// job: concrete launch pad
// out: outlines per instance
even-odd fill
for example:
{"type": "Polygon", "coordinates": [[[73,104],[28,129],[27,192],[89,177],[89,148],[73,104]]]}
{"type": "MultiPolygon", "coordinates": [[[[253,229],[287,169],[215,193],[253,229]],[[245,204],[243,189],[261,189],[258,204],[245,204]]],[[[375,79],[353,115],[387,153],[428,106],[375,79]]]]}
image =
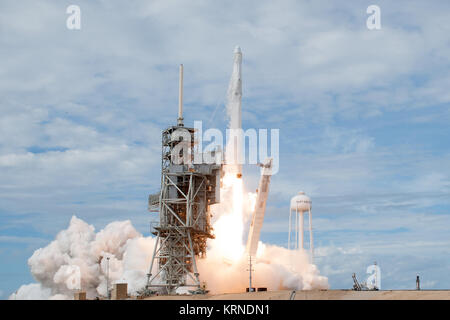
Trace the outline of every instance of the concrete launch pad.
{"type": "Polygon", "coordinates": [[[450,290],[392,290],[370,291],[338,290],[318,290],[304,291],[300,290],[296,291],[286,290],[281,291],[272,291],[244,293],[234,293],[211,295],[212,294],[200,295],[187,295],[165,296],[155,296],[146,298],[145,300],[450,300],[450,290]]]}

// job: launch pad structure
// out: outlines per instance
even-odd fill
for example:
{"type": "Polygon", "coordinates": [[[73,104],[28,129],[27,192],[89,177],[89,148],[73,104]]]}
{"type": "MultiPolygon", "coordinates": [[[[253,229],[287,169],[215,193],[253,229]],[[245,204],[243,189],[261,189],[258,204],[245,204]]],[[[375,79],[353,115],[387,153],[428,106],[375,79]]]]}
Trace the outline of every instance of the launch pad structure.
{"type": "MultiPolygon", "coordinates": [[[[206,256],[207,240],[214,238],[213,232],[210,220],[211,216],[210,206],[220,202],[220,187],[224,161],[221,149],[215,149],[203,155],[196,140],[197,134],[194,128],[183,127],[183,65],[180,65],[179,88],[179,103],[177,125],[169,127],[162,132],[161,177],[161,187],[160,192],[149,196],[149,212],[159,212],[159,223],[153,226],[151,231],[156,237],[156,241],[145,288],[144,294],[154,292],[151,288],[155,288],[162,294],[175,294],[179,287],[192,287],[197,288],[191,293],[200,293],[204,291],[201,286],[197,264],[197,259],[206,256]],[[157,264],[157,272],[153,267],[157,264]]],[[[228,101],[233,107],[233,113],[230,117],[230,128],[239,132],[235,153],[240,160],[242,141],[240,132],[242,131],[241,114],[242,85],[241,76],[242,53],[240,47],[236,47],[234,52],[233,71],[228,90],[228,101]]],[[[238,178],[242,178],[242,165],[232,157],[226,161],[228,166],[238,178]]],[[[264,203],[265,210],[266,193],[260,200],[264,203]]]]}
{"type": "MultiPolygon", "coordinates": [[[[162,132],[162,161],[161,166],[162,172],[160,194],[149,195],[149,211],[159,212],[159,223],[153,227],[151,231],[156,237],[156,242],[147,279],[146,291],[156,287],[162,294],[175,294],[177,289],[181,287],[195,287],[198,291],[201,287],[196,261],[198,257],[203,257],[206,253],[206,241],[210,238],[214,238],[210,221],[210,205],[220,202],[220,181],[222,174],[222,160],[212,163],[194,162],[195,132],[194,128],[188,128],[183,126],[183,66],[180,64],[180,78],[179,109],[177,125],[169,127],[162,132]],[[154,263],[158,265],[158,270],[153,276],[152,271],[154,263]]],[[[216,154],[209,154],[209,159],[215,158],[216,154]]]]}

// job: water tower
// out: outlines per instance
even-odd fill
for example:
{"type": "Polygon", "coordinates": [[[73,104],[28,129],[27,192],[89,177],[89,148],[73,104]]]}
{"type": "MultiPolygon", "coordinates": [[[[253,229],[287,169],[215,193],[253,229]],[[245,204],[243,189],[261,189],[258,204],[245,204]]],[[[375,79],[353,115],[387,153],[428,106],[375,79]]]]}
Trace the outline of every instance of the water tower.
{"type": "Polygon", "coordinates": [[[309,235],[310,239],[309,243],[310,255],[310,260],[313,264],[313,245],[312,222],[312,218],[311,213],[312,203],[310,198],[302,191],[295,196],[291,199],[290,205],[289,228],[288,245],[288,249],[301,250],[305,249],[304,244],[304,213],[307,212],[309,219],[309,235]],[[295,215],[295,219],[294,221],[293,215],[295,215]]]}

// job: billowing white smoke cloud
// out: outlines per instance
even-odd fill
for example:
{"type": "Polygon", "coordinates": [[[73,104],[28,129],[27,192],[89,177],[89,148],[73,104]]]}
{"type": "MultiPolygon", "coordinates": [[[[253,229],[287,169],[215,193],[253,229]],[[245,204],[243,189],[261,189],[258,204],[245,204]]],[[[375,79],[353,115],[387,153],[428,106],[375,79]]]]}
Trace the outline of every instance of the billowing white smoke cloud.
{"type": "MultiPolygon", "coordinates": [[[[326,277],[320,276],[317,267],[309,263],[307,255],[303,252],[297,251],[291,251],[284,248],[272,245],[265,245],[260,242],[256,261],[252,264],[253,274],[252,287],[265,287],[269,290],[292,289],[300,290],[323,289],[328,289],[328,281],[326,277]]],[[[206,259],[198,261],[199,269],[202,279],[206,280],[207,288],[211,293],[236,292],[243,292],[244,288],[249,287],[248,266],[247,258],[243,256],[237,261],[232,262],[225,260],[219,255],[209,255],[206,259]]]]}
{"type": "Polygon", "coordinates": [[[41,284],[37,283],[33,283],[31,284],[23,285],[14,293],[8,298],[10,299],[25,300],[39,300],[48,299],[52,296],[51,294],[51,290],[48,288],[44,288],[41,284]]]}
{"type": "MultiPolygon", "coordinates": [[[[212,222],[216,238],[208,242],[207,258],[198,261],[198,266],[201,277],[206,283],[208,289],[212,293],[235,292],[243,292],[244,288],[249,287],[249,263],[245,245],[246,237],[245,226],[250,224],[255,204],[256,194],[244,192],[242,179],[238,178],[225,167],[225,175],[221,192],[221,202],[213,206],[211,210],[214,214],[212,222]]],[[[316,265],[310,264],[308,255],[302,250],[290,250],[274,245],[267,245],[259,241],[256,260],[252,261],[253,277],[252,287],[265,287],[269,290],[288,289],[306,290],[317,289],[328,289],[328,279],[320,275],[316,265]]]]}
{"type": "MultiPolygon", "coordinates": [[[[132,225],[130,221],[120,221],[111,223],[96,234],[94,227],[74,216],[66,230],[61,231],[49,245],[35,251],[28,261],[32,275],[39,282],[21,286],[9,299],[72,299],[75,291],[81,289],[87,292],[87,297],[106,296],[107,270],[107,259],[109,256],[109,278],[111,282],[127,282],[129,294],[135,294],[144,287],[156,238],[142,236],[132,225]]],[[[242,292],[248,285],[248,263],[243,238],[245,225],[251,215],[253,194],[249,194],[241,199],[243,211],[235,212],[231,201],[225,201],[213,207],[215,214],[214,227],[217,238],[208,242],[207,258],[198,260],[198,266],[201,278],[206,284],[211,293],[242,292]]],[[[283,289],[301,289],[328,288],[327,277],[320,276],[316,266],[309,263],[307,255],[303,252],[290,250],[272,245],[266,245],[260,242],[256,259],[253,265],[254,271],[254,286],[266,287],[270,290],[283,289]]],[[[221,194],[223,200],[229,199],[235,192],[236,184],[223,187],[221,194]]]]}
{"type": "Polygon", "coordinates": [[[36,250],[28,262],[32,274],[39,283],[21,286],[17,292],[11,295],[9,299],[72,299],[75,290],[81,289],[87,292],[88,299],[106,295],[107,269],[107,260],[109,256],[109,276],[111,283],[119,281],[128,283],[129,293],[134,293],[145,286],[146,275],[155,241],[152,237],[144,238],[132,225],[130,221],[112,222],[96,234],[94,227],[79,219],[74,216],[71,220],[68,229],[61,231],[54,240],[47,247],[36,250]]]}

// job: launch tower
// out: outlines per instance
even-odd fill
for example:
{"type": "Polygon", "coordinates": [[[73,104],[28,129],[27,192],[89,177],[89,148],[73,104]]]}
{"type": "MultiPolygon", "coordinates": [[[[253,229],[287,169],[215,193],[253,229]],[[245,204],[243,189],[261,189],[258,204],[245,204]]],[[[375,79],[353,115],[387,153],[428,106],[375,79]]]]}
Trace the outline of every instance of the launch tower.
{"type": "MultiPolygon", "coordinates": [[[[214,238],[210,221],[210,205],[220,202],[220,181],[222,173],[222,162],[221,158],[213,164],[200,161],[194,161],[195,129],[184,127],[183,120],[183,66],[180,65],[179,108],[177,125],[169,127],[162,132],[162,166],[161,187],[160,194],[149,195],[149,211],[159,212],[159,224],[152,226],[152,232],[156,237],[156,242],[148,275],[146,289],[159,288],[162,293],[174,294],[177,288],[184,287],[201,287],[196,261],[200,257],[204,256],[206,252],[206,242],[208,238],[214,238]],[[152,274],[152,270],[155,262],[158,266],[156,274],[152,274]]],[[[208,159],[216,157],[210,154],[208,159]]]]}

